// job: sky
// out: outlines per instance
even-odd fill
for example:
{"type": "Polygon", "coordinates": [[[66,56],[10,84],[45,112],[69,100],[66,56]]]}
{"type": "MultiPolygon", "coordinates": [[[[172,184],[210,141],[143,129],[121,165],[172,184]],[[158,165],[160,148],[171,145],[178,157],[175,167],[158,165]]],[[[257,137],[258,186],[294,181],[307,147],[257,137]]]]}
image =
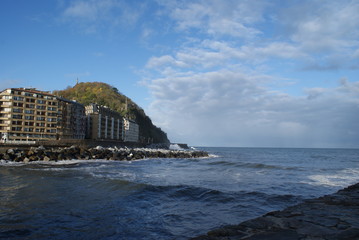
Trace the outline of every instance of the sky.
{"type": "Polygon", "coordinates": [[[359,0],[293,0],[289,1],[271,0],[146,0],[142,1],[136,0],[0,0],[0,89],[15,87],[33,87],[46,91],[61,90],[76,84],[77,79],[81,82],[105,82],[115,87],[142,107],[156,125],[166,132],[172,142],[187,143],[192,146],[267,147],[322,147],[359,148],[359,0]]]}

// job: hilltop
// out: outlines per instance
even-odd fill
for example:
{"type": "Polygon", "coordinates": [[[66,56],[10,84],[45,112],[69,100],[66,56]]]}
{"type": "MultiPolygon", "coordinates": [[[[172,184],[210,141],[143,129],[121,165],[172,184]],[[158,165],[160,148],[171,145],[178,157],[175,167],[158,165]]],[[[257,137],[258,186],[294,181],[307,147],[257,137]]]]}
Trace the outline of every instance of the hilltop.
{"type": "Polygon", "coordinates": [[[91,103],[96,103],[100,105],[106,106],[128,118],[136,121],[140,127],[140,136],[146,140],[151,139],[153,143],[167,143],[171,142],[167,139],[167,134],[153,124],[151,120],[139,106],[129,98],[123,94],[116,88],[108,84],[101,82],[82,82],[77,84],[73,87],[69,87],[64,90],[57,90],[52,93],[67,99],[75,100],[83,105],[87,105],[91,103]]]}

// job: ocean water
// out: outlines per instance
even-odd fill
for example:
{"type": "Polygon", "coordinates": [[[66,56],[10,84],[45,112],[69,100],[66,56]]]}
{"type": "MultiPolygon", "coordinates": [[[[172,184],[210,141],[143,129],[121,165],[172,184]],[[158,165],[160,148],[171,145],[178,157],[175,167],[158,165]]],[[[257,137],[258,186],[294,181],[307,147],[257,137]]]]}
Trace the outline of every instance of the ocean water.
{"type": "Polygon", "coordinates": [[[279,210],[298,203],[306,199],[332,193],[344,187],[359,181],[359,149],[287,149],[265,148],[197,148],[209,152],[212,157],[195,159],[150,159],[128,162],[98,160],[90,161],[62,161],[51,163],[38,162],[26,164],[0,162],[0,238],[5,239],[185,239],[205,233],[211,229],[230,224],[237,224],[245,220],[257,217],[270,211],[279,210]]]}

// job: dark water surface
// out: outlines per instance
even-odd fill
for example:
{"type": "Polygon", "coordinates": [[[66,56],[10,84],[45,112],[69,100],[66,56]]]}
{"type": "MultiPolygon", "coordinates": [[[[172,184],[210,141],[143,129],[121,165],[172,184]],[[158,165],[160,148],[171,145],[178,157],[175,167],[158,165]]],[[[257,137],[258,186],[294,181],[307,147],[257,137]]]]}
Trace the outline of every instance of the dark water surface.
{"type": "Polygon", "coordinates": [[[334,192],[341,188],[359,181],[359,150],[351,149],[285,149],[263,148],[199,148],[215,155],[215,157],[198,159],[152,159],[129,162],[103,161],[62,161],[55,163],[12,164],[1,161],[0,168],[0,238],[7,239],[186,239],[203,233],[226,224],[237,224],[245,220],[259,216],[269,211],[278,210],[302,201],[307,198],[311,198],[334,192]]]}

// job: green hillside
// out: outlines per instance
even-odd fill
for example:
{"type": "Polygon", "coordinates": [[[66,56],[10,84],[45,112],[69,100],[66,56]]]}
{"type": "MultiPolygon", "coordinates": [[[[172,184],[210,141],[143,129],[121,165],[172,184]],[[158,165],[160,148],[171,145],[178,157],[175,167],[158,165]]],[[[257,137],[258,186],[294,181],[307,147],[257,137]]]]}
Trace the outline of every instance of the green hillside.
{"type": "Polygon", "coordinates": [[[121,93],[120,93],[118,89],[111,86],[105,83],[99,82],[84,82],[76,84],[74,87],[69,87],[64,90],[53,91],[55,95],[63,97],[67,99],[74,100],[85,105],[92,103],[96,103],[100,105],[107,106],[112,109],[131,119],[135,120],[140,125],[140,135],[142,140],[146,141],[150,138],[155,143],[169,143],[166,133],[154,125],[149,117],[145,114],[144,110],[131,100],[121,93]]]}

